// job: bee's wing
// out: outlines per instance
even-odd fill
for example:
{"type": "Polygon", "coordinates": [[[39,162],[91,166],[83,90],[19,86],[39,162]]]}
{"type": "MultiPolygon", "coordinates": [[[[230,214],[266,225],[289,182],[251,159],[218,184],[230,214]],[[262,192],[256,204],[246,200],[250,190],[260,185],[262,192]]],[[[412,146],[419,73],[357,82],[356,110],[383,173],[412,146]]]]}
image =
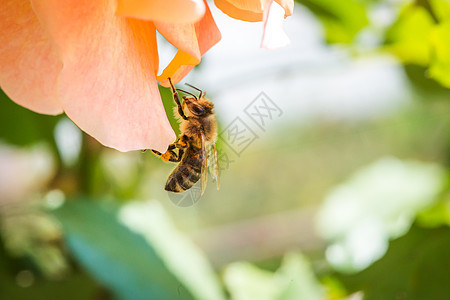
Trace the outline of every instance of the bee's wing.
{"type": "Polygon", "coordinates": [[[214,175],[213,176],[216,182],[217,188],[218,191],[220,187],[220,169],[218,160],[218,156],[216,146],[214,143],[213,148],[214,157],[213,164],[213,172],[210,173],[214,175]]]}
{"type": "Polygon", "coordinates": [[[201,152],[202,158],[201,177],[201,194],[202,196],[204,192],[206,187],[207,181],[207,172],[208,174],[207,167],[207,161],[208,159],[206,155],[206,145],[204,132],[201,130],[200,129],[201,141],[201,152]]]}
{"type": "Polygon", "coordinates": [[[220,186],[220,170],[219,166],[217,150],[215,145],[213,142],[212,144],[208,144],[206,149],[207,153],[206,152],[208,159],[208,168],[209,172],[213,179],[216,183],[217,187],[218,190],[220,186]]]}

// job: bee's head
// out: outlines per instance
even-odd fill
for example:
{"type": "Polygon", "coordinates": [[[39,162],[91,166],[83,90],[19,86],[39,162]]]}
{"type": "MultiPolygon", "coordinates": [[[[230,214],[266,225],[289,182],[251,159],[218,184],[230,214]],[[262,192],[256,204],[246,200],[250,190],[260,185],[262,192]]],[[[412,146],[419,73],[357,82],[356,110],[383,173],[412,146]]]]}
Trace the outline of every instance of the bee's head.
{"type": "Polygon", "coordinates": [[[190,97],[184,96],[183,99],[188,109],[188,114],[195,117],[205,117],[210,115],[214,112],[213,111],[214,106],[212,102],[203,97],[199,98],[194,97],[190,97]]]}

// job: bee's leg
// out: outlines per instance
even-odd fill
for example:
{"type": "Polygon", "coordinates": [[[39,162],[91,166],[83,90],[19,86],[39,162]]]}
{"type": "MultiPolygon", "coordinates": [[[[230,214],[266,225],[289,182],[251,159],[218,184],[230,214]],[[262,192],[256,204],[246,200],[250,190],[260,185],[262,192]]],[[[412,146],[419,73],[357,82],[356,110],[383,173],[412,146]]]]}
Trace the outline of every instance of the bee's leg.
{"type": "Polygon", "coordinates": [[[176,153],[172,150],[175,149],[175,145],[174,144],[170,144],[172,145],[169,145],[168,150],[164,153],[158,152],[160,151],[154,150],[152,149],[151,151],[155,154],[161,157],[161,159],[165,161],[169,161],[171,156],[176,156],[176,153]]]}
{"type": "Polygon", "coordinates": [[[177,162],[181,161],[182,155],[183,157],[184,150],[180,149],[178,150],[178,154],[174,152],[175,146],[175,144],[171,144],[166,152],[164,153],[163,154],[156,150],[152,150],[153,153],[161,157],[162,160],[167,161],[173,162],[177,162]]]}
{"type": "Polygon", "coordinates": [[[173,152],[174,155],[170,157],[169,161],[172,162],[180,162],[184,153],[184,150],[183,149],[179,149],[178,152],[178,156],[177,154],[173,152]]]}
{"type": "MultiPolygon", "coordinates": [[[[156,150],[152,150],[154,149],[150,150],[156,155],[161,156],[162,154],[162,153],[156,150]]],[[[143,152],[147,150],[142,150],[143,152]]]]}
{"type": "Polygon", "coordinates": [[[171,78],[168,78],[169,82],[171,86],[171,90],[173,95],[173,98],[176,104],[177,104],[178,110],[178,114],[185,120],[187,120],[188,119],[184,113],[182,106],[180,102],[178,94],[173,84],[172,83],[171,78]]]}
{"type": "Polygon", "coordinates": [[[188,147],[188,137],[184,134],[180,136],[180,138],[172,145],[176,145],[174,146],[179,149],[184,149],[188,147]]]}
{"type": "Polygon", "coordinates": [[[188,146],[188,141],[189,137],[184,134],[183,134],[172,144],[169,145],[167,151],[164,153],[160,153],[159,151],[155,150],[150,150],[155,154],[161,157],[161,159],[165,161],[178,162],[180,161],[184,153],[184,148],[185,150],[188,146]],[[178,154],[173,150],[178,149],[178,154]]]}

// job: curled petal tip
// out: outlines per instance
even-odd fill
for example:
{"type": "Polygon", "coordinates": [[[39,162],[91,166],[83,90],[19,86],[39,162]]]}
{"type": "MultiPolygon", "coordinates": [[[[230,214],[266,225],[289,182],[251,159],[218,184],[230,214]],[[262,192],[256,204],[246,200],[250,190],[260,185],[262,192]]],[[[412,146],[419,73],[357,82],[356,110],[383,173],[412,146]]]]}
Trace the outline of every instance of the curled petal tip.
{"type": "Polygon", "coordinates": [[[168,80],[169,76],[174,84],[178,83],[194,66],[200,63],[200,60],[180,50],[179,50],[173,59],[169,64],[157,78],[161,85],[166,87],[170,86],[168,80]]]}
{"type": "Polygon", "coordinates": [[[166,87],[170,86],[167,79],[170,76],[174,84],[181,80],[193,69],[195,65],[199,64],[202,56],[214,45],[222,38],[219,30],[205,1],[206,9],[205,14],[201,20],[194,24],[188,24],[181,26],[175,26],[165,23],[155,23],[157,30],[170,42],[179,49],[174,58],[157,78],[161,85],[166,87]]]}

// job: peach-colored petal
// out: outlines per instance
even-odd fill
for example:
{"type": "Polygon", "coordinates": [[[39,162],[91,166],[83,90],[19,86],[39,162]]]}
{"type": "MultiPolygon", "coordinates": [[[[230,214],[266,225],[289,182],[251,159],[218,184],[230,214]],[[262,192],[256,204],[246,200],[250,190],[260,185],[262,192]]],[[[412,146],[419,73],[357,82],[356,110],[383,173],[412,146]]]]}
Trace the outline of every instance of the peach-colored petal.
{"type": "Polygon", "coordinates": [[[196,31],[195,24],[174,24],[162,22],[155,22],[156,28],[161,35],[174,46],[179,50],[184,52],[189,55],[197,59],[197,63],[195,64],[200,63],[201,55],[197,39],[197,35],[196,31]]]}
{"type": "Polygon", "coordinates": [[[46,27],[56,46],[64,65],[60,78],[60,97],[65,111],[70,118],[82,129],[105,145],[123,151],[151,148],[164,152],[175,137],[174,133],[167,119],[158,90],[155,75],[157,54],[156,49],[156,33],[152,22],[131,19],[115,16],[116,2],[104,0],[73,0],[69,1],[51,0],[35,0],[34,4],[35,10],[41,21],[46,27]]]}
{"type": "Polygon", "coordinates": [[[188,25],[173,26],[169,24],[157,22],[156,26],[159,32],[170,42],[179,49],[174,58],[164,70],[158,79],[163,86],[169,86],[167,78],[171,77],[174,83],[178,82],[191,71],[193,67],[199,63],[202,56],[214,45],[221,39],[221,35],[214,21],[210,11],[205,0],[206,10],[205,15],[200,21],[194,24],[188,25]]]}
{"type": "Polygon", "coordinates": [[[116,13],[123,16],[138,18],[148,20],[169,22],[172,23],[194,23],[201,19],[205,12],[205,6],[202,0],[118,0],[118,7],[116,13]]]}
{"type": "Polygon", "coordinates": [[[227,0],[228,3],[239,9],[247,11],[251,11],[259,13],[259,12],[263,12],[269,0],[227,0]]]}
{"type": "Polygon", "coordinates": [[[2,2],[2,7],[0,11],[0,86],[13,101],[27,108],[40,113],[51,114],[58,114],[62,112],[62,107],[57,96],[56,80],[62,66],[51,44],[32,9],[30,2],[26,0],[7,0],[2,2]]]}
{"type": "MultiPolygon", "coordinates": [[[[226,14],[233,18],[238,19],[245,21],[253,22],[262,21],[264,12],[269,5],[272,0],[214,0],[217,7],[221,10],[226,14]]],[[[285,10],[284,17],[292,15],[294,4],[294,0],[275,0],[285,10]]]]}
{"type": "Polygon", "coordinates": [[[273,1],[267,9],[264,15],[264,32],[261,47],[267,49],[275,49],[283,47],[290,43],[290,41],[283,29],[284,17],[284,10],[277,2],[273,1]]]}
{"type": "MultiPolygon", "coordinates": [[[[263,20],[263,6],[257,7],[259,6],[254,5],[252,10],[241,8],[244,7],[248,7],[250,6],[238,5],[236,1],[222,0],[214,0],[216,6],[223,12],[229,16],[233,18],[245,21],[252,22],[257,22],[263,20]]],[[[252,2],[256,2],[257,4],[261,4],[261,1],[249,1],[252,2]]]]}

